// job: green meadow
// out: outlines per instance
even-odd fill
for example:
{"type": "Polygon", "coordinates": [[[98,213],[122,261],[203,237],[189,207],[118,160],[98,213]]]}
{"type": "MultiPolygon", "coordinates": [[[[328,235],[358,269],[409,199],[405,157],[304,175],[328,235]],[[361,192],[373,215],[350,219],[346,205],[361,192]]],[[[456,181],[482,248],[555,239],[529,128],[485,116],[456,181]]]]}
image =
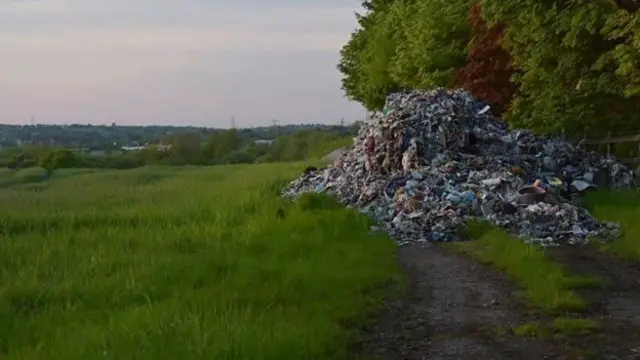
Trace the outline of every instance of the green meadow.
{"type": "Polygon", "coordinates": [[[38,168],[0,174],[0,358],[5,359],[304,359],[351,359],[349,347],[386,292],[389,282],[397,279],[398,271],[394,258],[395,246],[387,236],[370,232],[371,220],[322,196],[306,196],[294,203],[283,202],[277,195],[284,184],[302,171],[304,164],[269,164],[261,165],[217,167],[151,167],[122,171],[84,170],[59,170],[48,180],[38,168]],[[285,212],[284,220],[275,216],[281,206],[285,212]]]}
{"type": "MultiPolygon", "coordinates": [[[[41,359],[352,359],[357,355],[350,347],[389,291],[389,285],[402,282],[395,258],[395,244],[385,235],[371,232],[372,221],[326,197],[309,194],[292,203],[279,198],[281,187],[301,173],[305,163],[196,167],[148,167],[131,170],[57,170],[50,179],[42,169],[1,172],[0,180],[0,359],[41,359]],[[277,216],[278,209],[284,209],[284,219],[277,216]]],[[[532,306],[553,314],[583,310],[587,305],[575,290],[600,285],[598,279],[584,274],[570,274],[538,248],[478,222],[466,230],[475,241],[450,245],[507,274],[521,289],[532,306]]],[[[601,250],[636,262],[640,257],[640,194],[636,191],[603,191],[589,194],[584,202],[598,218],[621,221],[624,232],[622,239],[601,246],[601,250]]]]}

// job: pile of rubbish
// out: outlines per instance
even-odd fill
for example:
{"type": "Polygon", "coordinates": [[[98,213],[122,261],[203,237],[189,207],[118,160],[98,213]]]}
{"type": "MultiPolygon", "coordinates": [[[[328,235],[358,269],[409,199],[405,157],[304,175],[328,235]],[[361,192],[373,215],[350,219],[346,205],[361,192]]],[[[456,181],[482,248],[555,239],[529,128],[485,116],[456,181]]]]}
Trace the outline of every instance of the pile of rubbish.
{"type": "Polygon", "coordinates": [[[526,130],[511,131],[503,121],[491,115],[489,106],[477,100],[466,90],[437,90],[389,94],[384,109],[363,125],[354,140],[354,145],[348,149],[328,168],[308,171],[284,189],[281,196],[291,198],[305,192],[327,192],[337,196],[342,202],[372,216],[384,230],[401,243],[460,240],[458,231],[469,220],[485,220],[529,241],[546,245],[565,243],[584,243],[593,237],[608,239],[618,237],[620,232],[618,224],[601,222],[593,218],[579,203],[580,194],[597,187],[627,188],[635,185],[634,172],[612,159],[585,151],[559,139],[539,137],[526,130]]]}

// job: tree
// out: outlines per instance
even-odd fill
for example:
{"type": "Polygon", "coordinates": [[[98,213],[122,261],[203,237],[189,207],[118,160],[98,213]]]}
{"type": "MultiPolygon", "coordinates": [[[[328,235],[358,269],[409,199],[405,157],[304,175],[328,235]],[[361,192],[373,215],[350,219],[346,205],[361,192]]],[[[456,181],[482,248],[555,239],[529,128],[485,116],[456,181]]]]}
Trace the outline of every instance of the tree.
{"type": "Polygon", "coordinates": [[[407,0],[370,2],[365,4],[366,14],[357,14],[360,27],[352,35],[349,41],[341,50],[341,59],[337,69],[343,74],[342,87],[348,98],[360,102],[369,110],[380,110],[384,104],[387,94],[405,89],[453,86],[453,75],[456,69],[464,64],[466,55],[465,48],[469,39],[466,15],[471,5],[470,0],[433,0],[429,1],[407,0]]]}
{"type": "Polygon", "coordinates": [[[216,162],[220,162],[227,155],[241,148],[244,142],[240,133],[235,129],[230,129],[228,130],[219,130],[209,138],[204,147],[203,151],[205,157],[216,162]]]}
{"type": "Polygon", "coordinates": [[[502,45],[505,28],[504,24],[498,24],[488,27],[482,13],[482,7],[480,3],[473,5],[469,13],[469,22],[472,33],[472,39],[467,56],[467,64],[456,72],[456,83],[471,92],[475,98],[489,102],[492,106],[493,115],[501,115],[509,106],[517,90],[511,79],[514,73],[511,55],[502,45]]]}
{"type": "MultiPolygon", "coordinates": [[[[169,153],[166,155],[171,155],[180,160],[180,162],[190,164],[202,164],[204,161],[201,144],[202,138],[200,134],[196,132],[185,132],[171,135],[166,140],[171,146],[169,153]]],[[[160,154],[159,159],[164,160],[168,156],[161,156],[164,154],[160,154]]],[[[157,152],[161,151],[155,150],[157,152]]]]}
{"type": "Polygon", "coordinates": [[[389,19],[393,23],[403,24],[398,38],[399,45],[392,67],[392,78],[404,88],[421,89],[437,87],[452,87],[454,83],[454,74],[457,69],[465,64],[466,56],[466,47],[469,41],[469,28],[467,20],[467,15],[472,4],[470,0],[434,0],[428,1],[407,0],[396,3],[397,9],[389,19]]]}
{"type": "Polygon", "coordinates": [[[368,110],[380,110],[388,93],[405,89],[419,89],[461,85],[472,91],[476,97],[489,101],[501,111],[512,126],[529,128],[540,133],[557,133],[564,131],[570,134],[596,136],[609,131],[619,134],[640,131],[640,2],[633,0],[448,0],[386,0],[364,2],[366,13],[357,15],[359,27],[342,49],[338,68],[342,75],[342,88],[350,99],[361,102],[368,110]],[[467,22],[467,14],[475,2],[477,7],[471,12],[471,22],[467,22]],[[473,38],[468,36],[471,24],[473,38]]]}
{"type": "Polygon", "coordinates": [[[542,133],[557,133],[564,130],[570,134],[600,136],[603,132],[626,133],[640,130],[640,74],[638,66],[640,40],[638,31],[639,15],[618,7],[614,1],[608,0],[583,1],[579,0],[530,0],[510,1],[484,0],[484,15],[491,25],[506,24],[505,46],[511,53],[516,74],[513,79],[519,91],[506,117],[515,126],[526,127],[542,133]]]}
{"type": "Polygon", "coordinates": [[[223,157],[221,162],[225,164],[250,164],[256,162],[256,157],[249,153],[244,151],[235,151],[227,154],[223,157]]]}
{"type": "Polygon", "coordinates": [[[75,154],[72,150],[64,148],[56,148],[42,153],[38,160],[38,166],[46,170],[48,176],[51,176],[56,169],[67,168],[76,168],[83,167],[85,164],[80,157],[75,154]]]}

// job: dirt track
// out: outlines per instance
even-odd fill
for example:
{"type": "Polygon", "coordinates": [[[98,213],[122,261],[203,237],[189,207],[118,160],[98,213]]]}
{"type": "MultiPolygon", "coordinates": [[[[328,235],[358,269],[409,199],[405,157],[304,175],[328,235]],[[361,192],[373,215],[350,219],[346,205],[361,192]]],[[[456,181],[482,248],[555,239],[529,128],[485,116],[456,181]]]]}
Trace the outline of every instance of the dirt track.
{"type": "Polygon", "coordinates": [[[562,247],[549,252],[553,259],[561,263],[570,271],[574,273],[599,276],[604,280],[603,289],[586,289],[579,292],[582,297],[589,301],[591,305],[587,314],[596,319],[602,324],[603,330],[600,334],[593,335],[586,338],[573,340],[571,345],[589,347],[598,352],[599,358],[617,359],[640,359],[640,264],[632,264],[604,254],[590,247],[562,247]]]}
{"type": "Polygon", "coordinates": [[[570,270],[583,274],[597,274],[609,280],[610,285],[603,289],[585,291],[582,295],[593,303],[586,315],[602,321],[604,331],[581,337],[561,338],[525,339],[505,330],[537,319],[516,294],[516,290],[504,276],[464,256],[436,247],[407,246],[399,250],[398,259],[406,274],[406,291],[402,299],[389,300],[372,328],[367,333],[361,345],[363,353],[382,359],[398,360],[431,359],[640,359],[640,269],[604,256],[591,249],[569,249],[556,251],[552,254],[570,270]]]}

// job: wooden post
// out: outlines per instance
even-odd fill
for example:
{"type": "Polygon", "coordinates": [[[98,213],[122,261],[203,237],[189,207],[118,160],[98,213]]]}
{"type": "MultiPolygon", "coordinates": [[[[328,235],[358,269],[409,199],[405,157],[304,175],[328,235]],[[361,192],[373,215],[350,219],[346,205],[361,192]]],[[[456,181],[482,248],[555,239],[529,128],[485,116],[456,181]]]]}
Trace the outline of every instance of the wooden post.
{"type": "MultiPolygon", "coordinates": [[[[611,155],[611,142],[608,142],[607,145],[607,157],[610,157],[611,155]]],[[[611,132],[609,131],[607,135],[607,139],[610,140],[611,138],[611,132]]]]}
{"type": "Polygon", "coordinates": [[[636,161],[636,169],[638,174],[636,175],[640,177],[640,140],[638,140],[638,150],[635,157],[636,161]]]}

